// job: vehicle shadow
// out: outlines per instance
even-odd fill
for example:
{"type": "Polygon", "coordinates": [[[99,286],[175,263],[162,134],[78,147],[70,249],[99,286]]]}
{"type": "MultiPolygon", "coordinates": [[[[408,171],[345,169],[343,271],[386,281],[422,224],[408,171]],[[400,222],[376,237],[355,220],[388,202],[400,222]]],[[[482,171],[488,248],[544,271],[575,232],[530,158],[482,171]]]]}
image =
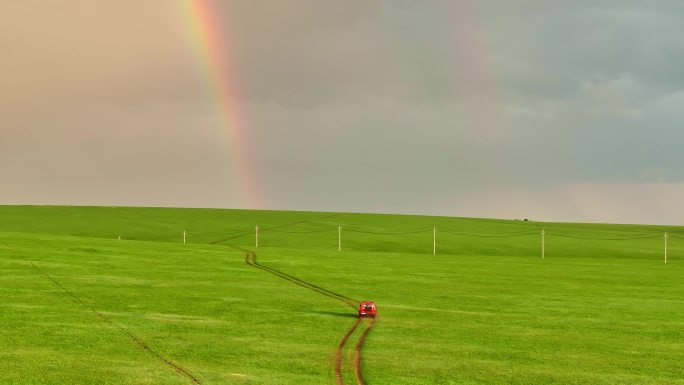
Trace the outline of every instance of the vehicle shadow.
{"type": "Polygon", "coordinates": [[[327,315],[346,318],[358,318],[358,314],[351,312],[342,312],[322,311],[315,311],[311,313],[313,313],[327,315]]]}

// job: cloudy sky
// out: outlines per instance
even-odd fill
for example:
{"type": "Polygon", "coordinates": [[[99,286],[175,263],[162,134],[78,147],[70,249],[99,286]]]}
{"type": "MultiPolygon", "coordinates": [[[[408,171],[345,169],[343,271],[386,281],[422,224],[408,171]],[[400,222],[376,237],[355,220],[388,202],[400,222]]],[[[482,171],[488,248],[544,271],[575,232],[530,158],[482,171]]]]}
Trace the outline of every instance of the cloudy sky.
{"type": "MultiPolygon", "coordinates": [[[[681,0],[631,1],[460,0],[440,1],[214,0],[215,62],[230,78],[231,106],[221,106],[213,89],[217,74],[208,69],[185,10],[192,0],[25,0],[1,2],[0,10],[0,204],[140,205],[382,212],[573,221],[684,224],[684,70],[684,4],[681,0]],[[235,171],[238,152],[257,190],[246,195],[245,178],[235,171]],[[239,128],[226,128],[224,115],[239,111],[239,128]],[[245,134],[239,149],[228,131],[233,129],[245,134]]],[[[194,6],[207,8],[211,0],[196,0],[194,6]]]]}

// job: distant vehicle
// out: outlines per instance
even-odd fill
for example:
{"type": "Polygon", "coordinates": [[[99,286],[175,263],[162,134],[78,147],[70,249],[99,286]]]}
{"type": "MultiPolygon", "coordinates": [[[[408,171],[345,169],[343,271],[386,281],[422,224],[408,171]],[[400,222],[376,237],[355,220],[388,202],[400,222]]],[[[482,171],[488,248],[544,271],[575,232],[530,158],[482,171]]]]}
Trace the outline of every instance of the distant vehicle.
{"type": "Polygon", "coordinates": [[[377,313],[377,308],[375,302],[369,301],[364,301],[360,303],[359,310],[359,317],[362,318],[366,317],[375,318],[377,313]]]}

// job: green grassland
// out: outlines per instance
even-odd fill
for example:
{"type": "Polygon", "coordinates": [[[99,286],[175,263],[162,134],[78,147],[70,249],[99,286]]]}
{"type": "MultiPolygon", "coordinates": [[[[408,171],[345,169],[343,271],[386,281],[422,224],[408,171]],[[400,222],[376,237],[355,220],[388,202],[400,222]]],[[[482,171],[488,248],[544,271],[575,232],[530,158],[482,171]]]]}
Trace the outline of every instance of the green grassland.
{"type": "MultiPolygon", "coordinates": [[[[356,319],[351,307],[246,264],[239,246],[257,251],[259,263],[356,300],[377,300],[381,314],[363,348],[363,374],[368,384],[684,384],[684,227],[549,223],[439,217],[302,212],[145,208],[0,206],[0,384],[193,384],[188,379],[139,346],[122,329],[136,335],[151,351],[187,369],[204,384],[336,384],[333,371],[335,347],[356,319]],[[670,231],[668,264],[663,263],[663,236],[670,231]],[[258,249],[254,247],[254,225],[261,227],[258,249]],[[432,255],[433,227],[437,228],[437,255],[432,255]],[[541,259],[541,229],[545,229],[545,259],[541,259]],[[338,225],[342,226],[343,250],[338,252],[338,225]],[[182,231],[187,231],[188,244],[182,244],[182,231]]],[[[346,349],[345,383],[355,383],[350,362],[352,349],[346,349]]]]}

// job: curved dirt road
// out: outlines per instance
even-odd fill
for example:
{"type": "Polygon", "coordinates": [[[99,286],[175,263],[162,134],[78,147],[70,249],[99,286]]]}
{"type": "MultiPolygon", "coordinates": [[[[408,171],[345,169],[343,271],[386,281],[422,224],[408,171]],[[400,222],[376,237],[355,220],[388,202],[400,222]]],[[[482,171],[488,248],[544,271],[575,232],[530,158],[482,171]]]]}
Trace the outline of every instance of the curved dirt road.
{"type": "MultiPolygon", "coordinates": [[[[252,251],[239,246],[231,245],[231,247],[245,253],[245,263],[266,272],[270,273],[297,285],[342,302],[356,311],[359,301],[350,298],[321,287],[302,280],[291,275],[270,267],[258,263],[256,257],[256,253],[252,251]]],[[[337,385],[344,385],[344,380],[342,374],[342,364],[343,350],[348,340],[363,320],[359,318],[346,333],[338,345],[335,354],[335,366],[334,371],[337,385]]],[[[364,342],[374,325],[375,319],[372,319],[360,337],[355,348],[354,361],[354,369],[357,385],[365,385],[362,373],[361,354],[364,342]]],[[[298,224],[310,222],[315,220],[327,219],[337,214],[332,214],[319,218],[304,220],[277,226],[262,229],[262,231],[274,230],[291,226],[298,224]]],[[[246,236],[253,233],[250,231],[230,236],[210,243],[217,244],[246,236]]]]}
{"type": "Polygon", "coordinates": [[[361,351],[366,338],[370,332],[373,327],[376,320],[375,318],[371,318],[370,322],[363,333],[359,339],[355,348],[354,362],[355,378],[356,376],[357,385],[366,385],[362,374],[361,351]]]}
{"type": "Polygon", "coordinates": [[[361,318],[358,318],[354,325],[349,329],[340,342],[336,350],[335,359],[335,376],[337,385],[344,385],[344,382],[342,374],[342,358],[343,350],[349,338],[360,324],[362,320],[361,318]]]}
{"type": "MultiPolygon", "coordinates": [[[[245,253],[245,263],[251,266],[275,275],[297,285],[337,300],[349,306],[355,310],[358,303],[357,301],[345,296],[307,282],[288,274],[272,268],[263,265],[257,262],[256,255],[253,251],[236,246],[232,247],[245,253]]],[[[352,326],[346,333],[338,345],[335,354],[335,365],[334,372],[337,385],[344,385],[344,379],[342,373],[342,367],[343,351],[347,342],[354,332],[361,324],[364,319],[358,318],[352,326]]],[[[364,342],[374,325],[375,319],[370,319],[368,325],[360,337],[355,347],[354,362],[354,369],[357,385],[366,385],[362,374],[361,353],[364,342]]]]}

